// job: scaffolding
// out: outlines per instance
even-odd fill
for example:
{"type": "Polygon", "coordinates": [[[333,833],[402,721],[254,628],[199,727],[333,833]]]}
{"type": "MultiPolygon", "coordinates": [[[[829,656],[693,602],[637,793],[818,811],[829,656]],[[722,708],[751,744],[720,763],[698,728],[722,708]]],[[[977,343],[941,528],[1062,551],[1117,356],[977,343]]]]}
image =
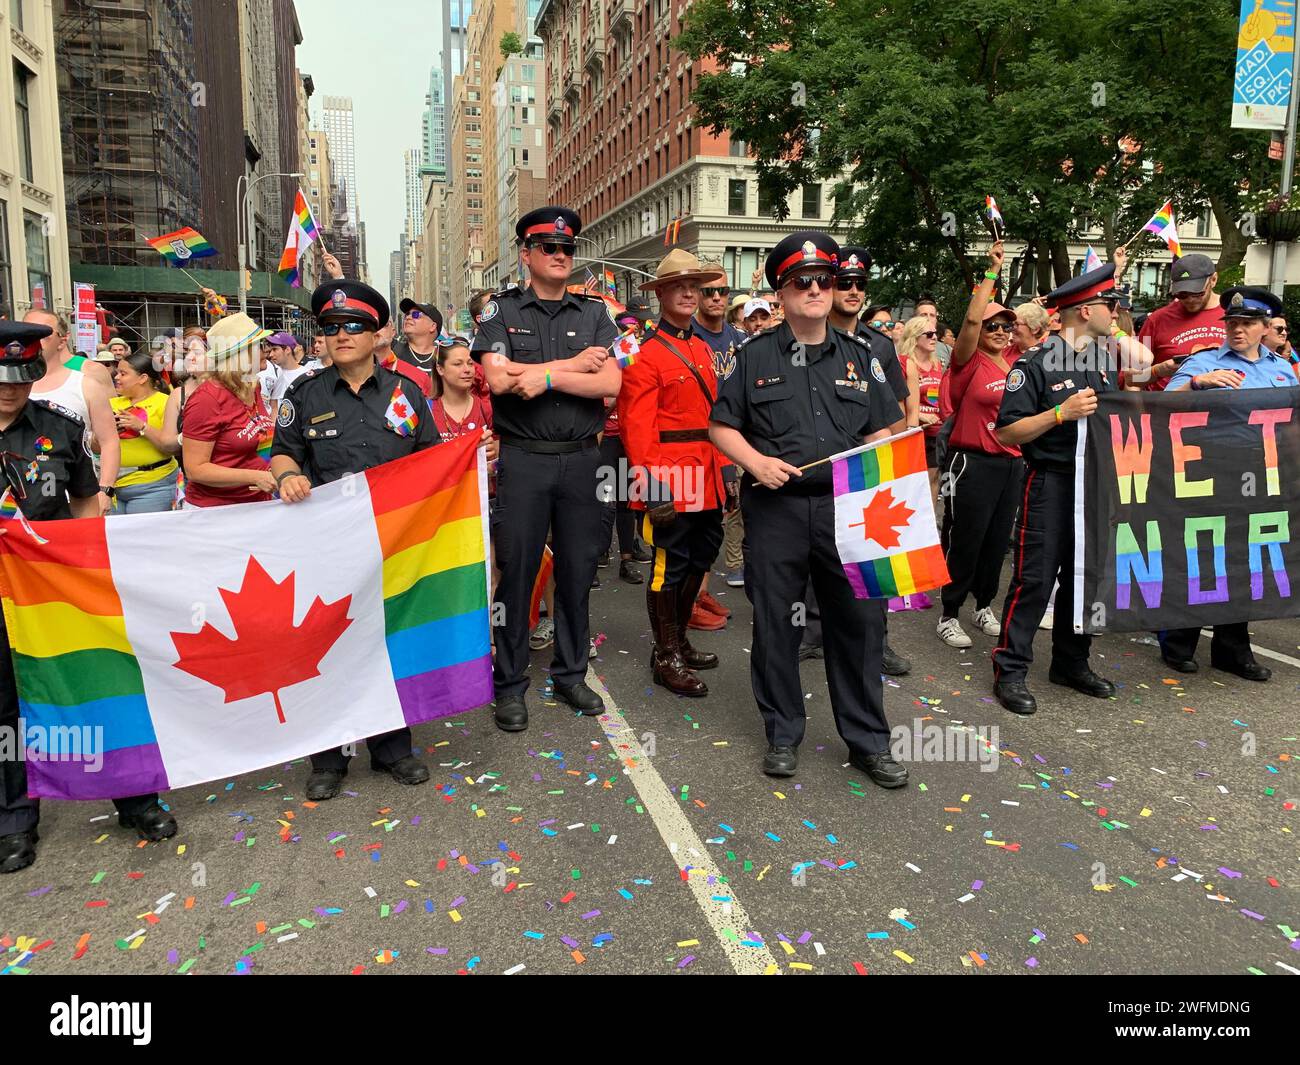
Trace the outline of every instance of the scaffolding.
{"type": "Polygon", "coordinates": [[[108,266],[157,265],[157,256],[144,241],[192,223],[201,214],[196,112],[190,98],[195,68],[191,4],[186,0],[119,0],[111,5],[94,0],[56,0],[59,88],[70,253],[74,262],[108,266]]]}

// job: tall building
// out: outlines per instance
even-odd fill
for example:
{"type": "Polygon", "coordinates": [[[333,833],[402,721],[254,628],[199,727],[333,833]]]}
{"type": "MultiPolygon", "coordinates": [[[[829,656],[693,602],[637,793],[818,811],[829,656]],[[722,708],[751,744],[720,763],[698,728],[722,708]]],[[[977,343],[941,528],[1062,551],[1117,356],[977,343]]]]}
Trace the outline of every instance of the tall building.
{"type": "Polygon", "coordinates": [[[359,221],[356,190],[355,143],[352,98],[326,95],[323,99],[322,127],[330,141],[333,179],[344,191],[347,213],[354,225],[359,221]]]}
{"type": "MultiPolygon", "coordinates": [[[[111,5],[78,0],[58,0],[54,6],[58,93],[62,109],[62,148],[70,256],[73,262],[106,266],[156,266],[161,260],[143,239],[170,232],[200,219],[200,161],[198,121],[209,108],[192,106],[190,86],[197,73],[194,20],[187,0],[141,0],[132,4],[111,5]]],[[[28,2],[21,5],[23,24],[35,19],[45,3],[28,2]]],[[[10,4],[11,30],[19,30],[10,4]]]]}
{"type": "Polygon", "coordinates": [[[328,137],[323,130],[312,129],[308,131],[308,143],[305,167],[304,190],[308,198],[319,227],[323,231],[333,226],[333,206],[331,193],[332,177],[328,137]]]}
{"type": "Polygon", "coordinates": [[[406,245],[405,234],[401,234],[398,239],[399,249],[390,253],[390,263],[389,268],[390,280],[389,303],[391,313],[396,320],[397,310],[405,288],[405,256],[404,249],[406,245]]]}
{"type": "Polygon", "coordinates": [[[520,216],[546,203],[546,169],[545,130],[542,116],[544,88],[543,44],[534,31],[534,19],[541,0],[517,0],[513,30],[518,35],[524,51],[503,60],[490,94],[489,121],[495,120],[491,151],[494,161],[491,173],[496,194],[488,199],[496,208],[485,214],[486,239],[489,243],[484,272],[485,287],[495,289],[518,277],[518,260],[514,225],[520,216]]]}
{"type": "Polygon", "coordinates": [[[614,268],[624,295],[640,277],[633,270],[651,271],[665,252],[665,231],[670,221],[681,220],[678,244],[705,259],[722,262],[732,287],[748,289],[753,270],[783,235],[800,228],[828,226],[834,211],[828,187],[813,183],[791,194],[787,221],[778,223],[772,216],[772,204],[759,194],[755,164],[741,143],[731,143],[725,133],[715,137],[694,125],[690,96],[706,66],[670,48],[670,40],[681,32],[685,0],[628,0],[590,7],[578,0],[542,0],[535,27],[545,43],[549,197],[576,209],[585,221],[578,258],[617,262],[632,269],[614,268]]]}
{"type": "Polygon", "coordinates": [[[423,233],[423,202],[421,172],[421,149],[408,149],[403,153],[405,188],[405,232],[408,238],[417,237],[423,233]]]}
{"type": "Polygon", "coordinates": [[[71,305],[67,227],[63,223],[65,191],[61,154],[54,21],[48,3],[16,0],[4,11],[0,11],[0,27],[14,77],[0,86],[0,221],[0,314],[12,320],[34,306],[67,311],[71,305]]]}
{"type": "Polygon", "coordinates": [[[441,65],[431,67],[428,91],[425,98],[426,107],[422,121],[422,146],[421,173],[439,181],[445,180],[447,172],[447,131],[445,102],[447,98],[443,81],[441,65]]]}

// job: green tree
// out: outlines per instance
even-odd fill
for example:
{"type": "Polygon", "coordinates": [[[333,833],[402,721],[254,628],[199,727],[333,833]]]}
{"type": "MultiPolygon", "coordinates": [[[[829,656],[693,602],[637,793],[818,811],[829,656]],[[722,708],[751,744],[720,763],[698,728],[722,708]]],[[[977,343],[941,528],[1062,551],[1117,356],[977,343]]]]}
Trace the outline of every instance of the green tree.
{"type": "Polygon", "coordinates": [[[1267,135],[1228,130],[1236,18],[1234,0],[1212,0],[1193,11],[1167,0],[890,0],[811,0],[794,8],[783,0],[695,0],[677,45],[693,57],[712,60],[717,69],[701,78],[693,96],[703,126],[744,140],[756,159],[760,182],[782,209],[785,195],[806,182],[835,180],[836,221],[845,223],[887,272],[872,294],[885,302],[928,289],[950,316],[959,310],[983,266],[970,247],[990,232],[982,214],[985,194],[995,195],[1009,234],[1030,244],[1040,292],[1067,279],[1072,271],[1067,245],[1089,219],[1102,223],[1110,251],[1171,195],[1183,219],[1209,203],[1225,232],[1225,258],[1239,263],[1246,242],[1233,237],[1237,187],[1265,146],[1267,135]]]}
{"type": "Polygon", "coordinates": [[[507,59],[512,55],[521,54],[523,51],[523,46],[519,34],[512,31],[508,31],[503,34],[499,43],[499,48],[503,59],[507,59]]]}

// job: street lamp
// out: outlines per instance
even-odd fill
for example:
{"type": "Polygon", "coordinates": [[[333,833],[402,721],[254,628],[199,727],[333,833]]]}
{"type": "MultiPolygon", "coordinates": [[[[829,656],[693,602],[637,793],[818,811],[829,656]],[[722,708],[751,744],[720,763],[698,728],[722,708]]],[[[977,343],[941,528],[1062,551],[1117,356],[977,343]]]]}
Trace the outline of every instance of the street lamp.
{"type": "Polygon", "coordinates": [[[239,285],[241,313],[247,313],[247,301],[246,274],[250,257],[249,243],[253,226],[253,220],[249,212],[252,187],[261,181],[270,178],[281,178],[285,177],[298,178],[304,176],[302,172],[292,173],[271,173],[260,175],[250,180],[247,174],[240,175],[237,184],[237,238],[239,246],[239,285]]]}

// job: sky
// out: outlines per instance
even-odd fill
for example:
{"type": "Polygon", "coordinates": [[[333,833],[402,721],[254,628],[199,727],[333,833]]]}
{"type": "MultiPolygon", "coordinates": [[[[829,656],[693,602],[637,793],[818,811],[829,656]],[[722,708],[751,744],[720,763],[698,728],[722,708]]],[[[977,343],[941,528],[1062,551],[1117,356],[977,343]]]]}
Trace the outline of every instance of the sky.
{"type": "Polygon", "coordinates": [[[439,64],[440,5],[429,0],[374,0],[369,4],[359,4],[354,0],[295,0],[304,42],[297,49],[298,70],[312,76],[316,91],[308,105],[314,122],[319,120],[324,95],[353,97],[359,213],[367,228],[367,256],[373,286],[387,297],[389,286],[389,254],[396,249],[405,219],[403,151],[421,146],[421,125],[431,65],[439,64]]]}

